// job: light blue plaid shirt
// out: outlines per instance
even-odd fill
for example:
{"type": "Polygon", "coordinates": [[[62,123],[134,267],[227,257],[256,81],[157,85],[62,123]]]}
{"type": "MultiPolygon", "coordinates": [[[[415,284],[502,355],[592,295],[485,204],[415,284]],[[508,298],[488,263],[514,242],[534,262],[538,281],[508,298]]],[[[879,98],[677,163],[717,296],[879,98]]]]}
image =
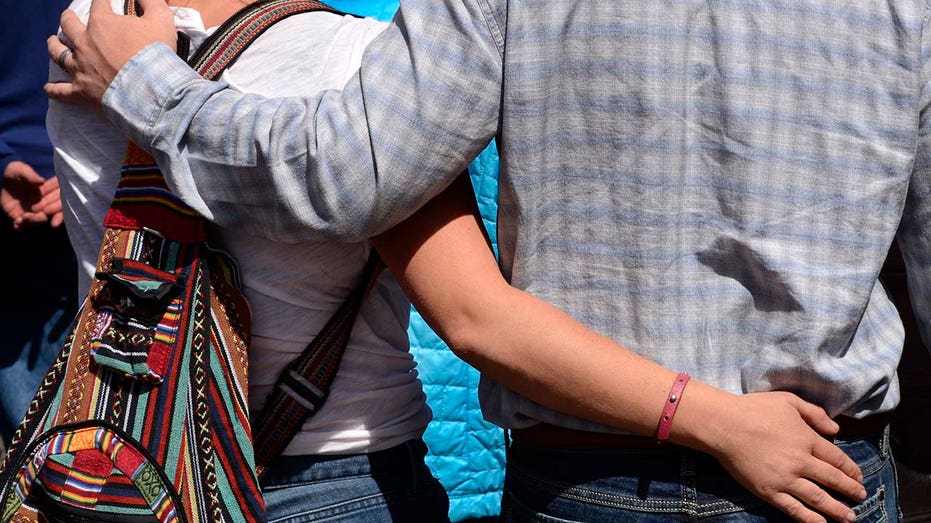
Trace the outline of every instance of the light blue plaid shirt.
{"type": "MultiPolygon", "coordinates": [[[[931,278],[931,116],[925,111],[931,99],[926,0],[852,1],[775,0],[561,1],[525,0],[405,0],[394,23],[367,50],[360,73],[343,90],[303,99],[261,99],[198,80],[163,44],[147,47],[123,69],[104,97],[106,114],[140,143],[155,151],[173,186],[190,203],[222,225],[287,240],[365,237],[396,223],[445,186],[497,134],[502,160],[499,221],[501,269],[512,284],[544,299],[620,343],[672,369],[733,392],[788,390],[824,406],[830,414],[861,416],[892,409],[899,399],[895,374],[903,339],[901,322],[876,277],[899,224],[917,311],[926,330],[931,278]]],[[[487,418],[515,428],[539,420],[580,428],[600,427],[546,410],[486,378],[481,391],[487,418]]]]}

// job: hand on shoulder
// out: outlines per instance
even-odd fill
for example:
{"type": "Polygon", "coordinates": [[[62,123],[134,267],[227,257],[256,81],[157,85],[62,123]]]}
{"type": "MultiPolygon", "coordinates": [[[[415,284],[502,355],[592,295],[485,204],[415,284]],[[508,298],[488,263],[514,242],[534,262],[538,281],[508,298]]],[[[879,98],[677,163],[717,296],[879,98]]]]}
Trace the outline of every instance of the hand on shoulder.
{"type": "Polygon", "coordinates": [[[49,98],[70,103],[99,105],[104,93],[121,68],[136,54],[151,43],[162,42],[174,48],[176,44],[175,26],[171,10],[163,0],[139,0],[139,5],[144,13],[141,17],[120,15],[113,12],[109,0],[92,0],[89,17],[86,27],[73,10],[66,10],[62,13],[61,26],[63,36],[71,43],[72,47],[66,46],[58,36],[48,38],[47,45],[50,59],[71,75],[72,82],[46,83],[45,90],[49,98]]]}

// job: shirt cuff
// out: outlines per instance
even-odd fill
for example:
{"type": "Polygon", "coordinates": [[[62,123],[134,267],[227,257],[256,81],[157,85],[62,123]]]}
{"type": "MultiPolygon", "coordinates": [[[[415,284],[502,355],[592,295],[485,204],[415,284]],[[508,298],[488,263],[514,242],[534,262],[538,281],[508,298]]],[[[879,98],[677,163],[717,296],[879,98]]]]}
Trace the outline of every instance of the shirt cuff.
{"type": "Polygon", "coordinates": [[[114,125],[125,132],[137,144],[147,149],[156,138],[152,130],[162,113],[187,85],[202,78],[195,72],[164,43],[156,42],[145,47],[127,62],[118,73],[103,95],[102,104],[104,113],[114,125]]]}

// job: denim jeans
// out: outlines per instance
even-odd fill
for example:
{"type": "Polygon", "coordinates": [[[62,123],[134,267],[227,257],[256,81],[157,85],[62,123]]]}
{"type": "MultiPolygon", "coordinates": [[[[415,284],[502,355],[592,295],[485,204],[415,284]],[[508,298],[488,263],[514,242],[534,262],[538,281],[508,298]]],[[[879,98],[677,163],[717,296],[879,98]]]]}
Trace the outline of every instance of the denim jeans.
{"type": "Polygon", "coordinates": [[[49,368],[59,354],[77,309],[77,266],[64,228],[52,229],[39,229],[15,232],[6,217],[0,213],[0,247],[4,254],[0,258],[0,272],[3,276],[0,306],[0,435],[7,443],[20,422],[49,368]]]}
{"type": "MultiPolygon", "coordinates": [[[[502,505],[501,522],[606,522],[617,521],[658,522],[663,521],[744,522],[790,521],[781,512],[745,490],[711,457],[705,454],[674,446],[641,450],[601,451],[567,451],[531,448],[515,444],[510,448],[502,505]]],[[[836,439],[835,443],[861,467],[868,498],[854,507],[858,522],[895,522],[899,520],[895,468],[891,457],[887,432],[863,439],[836,439]]]]}
{"type": "Polygon", "coordinates": [[[413,440],[387,450],[372,453],[341,456],[282,456],[272,463],[262,482],[269,523],[336,522],[371,523],[380,522],[448,522],[448,497],[443,487],[433,476],[424,462],[427,447],[421,440],[413,440]]]}

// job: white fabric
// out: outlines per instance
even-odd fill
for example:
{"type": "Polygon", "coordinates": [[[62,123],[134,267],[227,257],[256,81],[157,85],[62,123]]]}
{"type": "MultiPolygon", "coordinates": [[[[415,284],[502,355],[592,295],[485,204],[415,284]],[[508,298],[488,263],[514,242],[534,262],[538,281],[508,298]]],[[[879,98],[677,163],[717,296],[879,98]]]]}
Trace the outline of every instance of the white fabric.
{"type": "MultiPolygon", "coordinates": [[[[409,304],[392,277],[384,275],[361,311],[327,403],[287,448],[286,454],[343,454],[381,450],[421,436],[431,416],[408,348],[407,329],[409,304]]],[[[262,405],[282,367],[299,354],[356,285],[371,246],[367,243],[317,243],[285,244],[228,230],[216,231],[214,243],[233,254],[242,270],[246,293],[253,311],[253,336],[250,351],[250,405],[254,414],[262,405]]],[[[329,13],[310,13],[290,17],[271,28],[254,43],[222,77],[235,88],[268,96],[298,95],[342,86],[359,65],[364,48],[385,26],[376,20],[337,16],[329,13]]],[[[80,295],[87,294],[103,233],[102,223],[117,183],[127,138],[110,127],[97,111],[51,102],[47,120],[48,131],[55,149],[55,167],[61,183],[66,224],[80,263],[80,295]]],[[[191,36],[193,52],[215,28],[206,31],[197,10],[175,7],[177,29],[191,36]]],[[[70,7],[86,21],[91,0],[75,0],[70,7]]],[[[63,79],[66,74],[53,64],[49,68],[52,81],[63,79]]],[[[115,12],[122,12],[122,0],[110,0],[115,12]]]]}

